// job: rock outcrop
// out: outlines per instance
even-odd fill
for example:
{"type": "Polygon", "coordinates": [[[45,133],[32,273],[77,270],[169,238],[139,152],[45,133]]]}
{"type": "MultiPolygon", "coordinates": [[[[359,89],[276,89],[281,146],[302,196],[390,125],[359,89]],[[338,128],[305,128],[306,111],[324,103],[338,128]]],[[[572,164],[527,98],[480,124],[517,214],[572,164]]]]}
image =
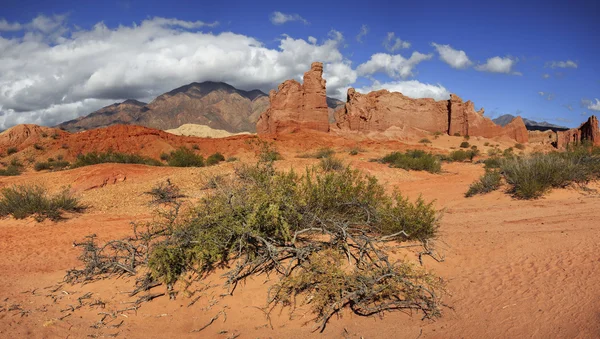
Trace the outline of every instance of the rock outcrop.
{"type": "Polygon", "coordinates": [[[304,74],[304,82],[301,84],[294,80],[288,80],[279,85],[278,90],[271,90],[269,95],[270,105],[268,109],[259,118],[256,127],[257,134],[273,134],[293,131],[299,129],[305,129],[316,130],[325,132],[329,132],[328,109],[326,91],[326,81],[322,78],[323,68],[323,64],[319,62],[313,62],[310,70],[304,74]]]}
{"type": "Polygon", "coordinates": [[[480,136],[489,138],[507,136],[519,142],[528,142],[528,134],[523,120],[519,117],[515,118],[505,127],[499,126],[483,115],[483,109],[475,112],[474,105],[471,101],[464,102],[458,95],[452,94],[449,100],[436,101],[432,99],[413,99],[405,96],[400,93],[381,90],[362,95],[351,88],[348,91],[346,106],[336,111],[336,125],[341,129],[366,132],[373,131],[378,131],[382,132],[393,126],[402,127],[410,127],[431,132],[443,132],[452,135],[456,134],[474,136],[480,136]]]}
{"type": "Polygon", "coordinates": [[[579,127],[565,131],[561,131],[557,132],[557,137],[556,148],[565,148],[571,145],[578,145],[584,142],[588,142],[593,145],[597,146],[600,145],[600,131],[598,125],[598,120],[596,116],[592,115],[588,120],[579,127]]]}

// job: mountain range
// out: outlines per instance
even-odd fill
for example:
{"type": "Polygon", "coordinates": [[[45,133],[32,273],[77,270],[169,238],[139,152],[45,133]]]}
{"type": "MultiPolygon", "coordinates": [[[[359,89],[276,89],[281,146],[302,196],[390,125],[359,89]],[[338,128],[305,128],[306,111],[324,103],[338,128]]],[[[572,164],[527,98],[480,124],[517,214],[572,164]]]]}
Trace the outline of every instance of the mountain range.
{"type": "MultiPolygon", "coordinates": [[[[547,130],[558,131],[564,131],[570,129],[567,127],[561,126],[549,123],[545,121],[541,122],[534,121],[529,119],[523,118],[527,130],[534,130],[543,131],[547,130]]],[[[514,118],[516,117],[510,114],[505,114],[492,120],[495,123],[499,125],[504,126],[511,122],[514,118]]]]}
{"type": "MultiPolygon", "coordinates": [[[[85,116],[59,124],[55,127],[71,132],[76,132],[109,126],[117,124],[138,125],[162,130],[175,129],[184,124],[190,124],[203,125],[233,133],[246,132],[255,132],[258,118],[269,106],[269,95],[259,90],[244,91],[222,82],[214,82],[209,81],[200,83],[195,82],[172,90],[157,97],[150,104],[131,99],[104,107],[85,116]]],[[[333,110],[344,103],[338,99],[327,98],[331,120],[333,116],[333,110]]]]}

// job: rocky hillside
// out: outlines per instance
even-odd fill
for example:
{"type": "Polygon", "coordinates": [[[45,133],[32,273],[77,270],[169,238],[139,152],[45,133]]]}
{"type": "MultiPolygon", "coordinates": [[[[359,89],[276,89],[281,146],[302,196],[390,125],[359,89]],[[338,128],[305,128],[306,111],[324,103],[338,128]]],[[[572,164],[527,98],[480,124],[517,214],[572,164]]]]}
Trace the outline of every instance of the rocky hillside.
{"type": "MultiPolygon", "coordinates": [[[[523,118],[526,128],[531,131],[543,131],[547,130],[558,131],[565,131],[569,129],[567,127],[551,124],[545,121],[541,122],[534,121],[529,119],[523,118]]],[[[498,125],[505,126],[513,120],[516,117],[510,114],[509,114],[505,114],[499,117],[492,120],[498,125]]]]}
{"type": "Polygon", "coordinates": [[[217,129],[222,129],[231,132],[254,131],[257,118],[270,105],[267,95],[259,90],[247,91],[239,90],[225,83],[219,82],[203,82],[186,85],[161,95],[148,104],[134,100],[130,100],[105,107],[84,117],[62,123],[56,127],[73,132],[109,126],[116,124],[132,124],[164,130],[177,128],[186,123],[205,125],[217,129]]]}
{"type": "MultiPolygon", "coordinates": [[[[248,132],[254,132],[259,115],[269,108],[269,97],[260,90],[244,91],[222,82],[204,82],[188,84],[161,95],[148,104],[132,99],[105,107],[86,116],[59,124],[55,127],[71,132],[76,132],[109,126],[117,124],[138,125],[162,130],[175,129],[185,124],[205,125],[211,128],[224,130],[231,133],[248,132]]],[[[332,119],[334,109],[344,103],[336,99],[328,98],[329,115],[332,119]]]]}

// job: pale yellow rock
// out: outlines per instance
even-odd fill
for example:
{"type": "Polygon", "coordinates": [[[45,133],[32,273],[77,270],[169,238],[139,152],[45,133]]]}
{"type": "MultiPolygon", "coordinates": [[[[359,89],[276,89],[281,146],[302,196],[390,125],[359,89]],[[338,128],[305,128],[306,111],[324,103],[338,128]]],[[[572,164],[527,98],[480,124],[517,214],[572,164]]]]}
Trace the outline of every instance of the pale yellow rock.
{"type": "Polygon", "coordinates": [[[177,128],[173,129],[165,130],[165,132],[177,135],[190,136],[208,138],[222,138],[237,135],[252,134],[247,132],[235,133],[231,133],[227,131],[218,129],[214,129],[210,127],[205,125],[191,124],[184,124],[177,128]]]}

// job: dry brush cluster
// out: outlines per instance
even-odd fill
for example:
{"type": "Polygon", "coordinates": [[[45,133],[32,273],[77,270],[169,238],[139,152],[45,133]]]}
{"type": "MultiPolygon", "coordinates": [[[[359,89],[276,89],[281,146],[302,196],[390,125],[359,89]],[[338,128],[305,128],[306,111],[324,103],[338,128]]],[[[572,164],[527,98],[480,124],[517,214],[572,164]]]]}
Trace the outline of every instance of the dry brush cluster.
{"type": "Polygon", "coordinates": [[[171,292],[178,282],[193,276],[200,280],[214,273],[217,268],[226,268],[224,276],[229,293],[233,293],[240,282],[247,278],[265,274],[276,278],[269,290],[265,309],[268,315],[276,306],[288,307],[293,311],[296,306],[308,304],[315,315],[316,329],[324,329],[330,317],[347,307],[357,314],[368,315],[399,309],[421,311],[426,318],[440,315],[440,298],[444,284],[439,278],[407,260],[393,259],[390,251],[411,242],[424,245],[422,254],[432,254],[426,244],[437,236],[439,216],[432,204],[419,199],[413,203],[399,194],[387,195],[376,179],[349,168],[328,172],[318,168],[308,169],[303,174],[275,171],[271,156],[265,156],[255,165],[242,165],[230,176],[218,180],[197,205],[185,211],[177,198],[179,194],[175,188],[163,186],[158,197],[166,201],[159,210],[159,215],[154,221],[135,225],[132,236],[99,244],[93,235],[77,245],[82,248],[83,268],[70,270],[65,279],[70,282],[87,282],[116,275],[139,275],[137,292],[163,282],[171,292]]]}

